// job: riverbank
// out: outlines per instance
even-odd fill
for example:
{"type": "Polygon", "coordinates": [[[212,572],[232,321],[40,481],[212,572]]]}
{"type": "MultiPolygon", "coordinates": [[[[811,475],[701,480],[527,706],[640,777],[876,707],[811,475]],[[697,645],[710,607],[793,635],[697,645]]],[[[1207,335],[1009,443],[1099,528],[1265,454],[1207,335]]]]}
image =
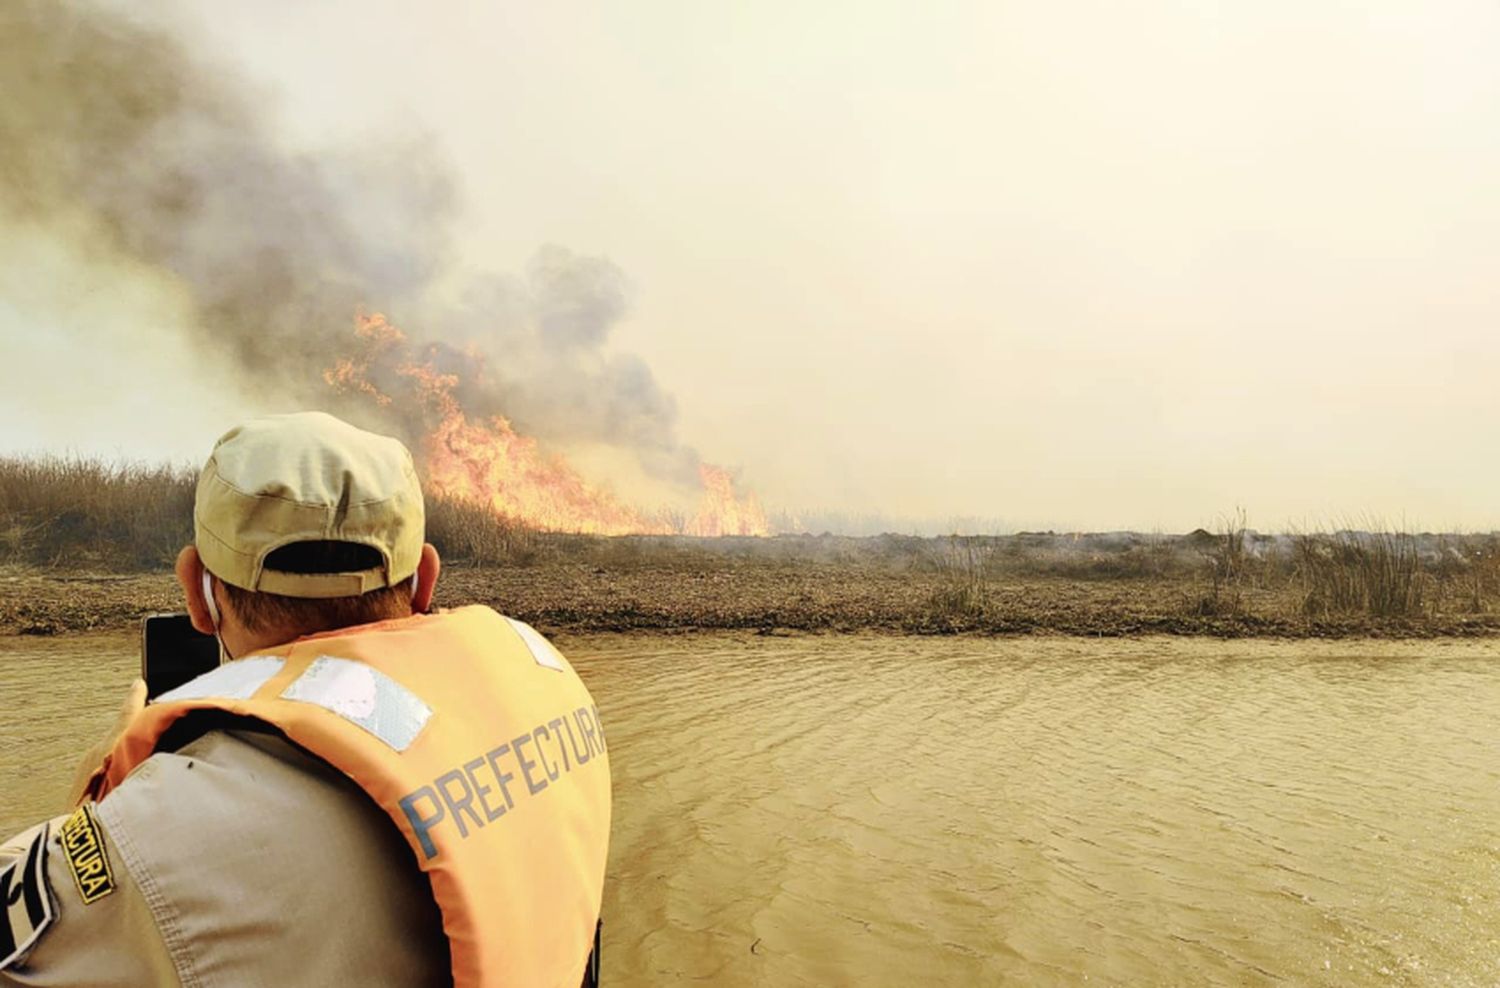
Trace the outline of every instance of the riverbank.
{"type": "MultiPolygon", "coordinates": [[[[545,632],[682,632],[726,630],[939,634],[1196,635],[1220,637],[1347,638],[1470,637],[1500,635],[1500,614],[1429,611],[1414,617],[1380,618],[1357,614],[1311,617],[1304,613],[1302,598],[1292,587],[1241,588],[1230,607],[1214,596],[1208,579],[1187,574],[1146,577],[992,576],[979,583],[941,567],[883,564],[861,559],[831,560],[684,554],[664,561],[638,560],[614,564],[552,560],[507,567],[448,566],[438,592],[442,607],[481,602],[534,624],[545,632]]],[[[180,608],[177,586],[169,572],[112,573],[11,566],[0,568],[0,635],[52,635],[83,631],[129,630],[143,613],[180,608]]]]}
{"type": "MultiPolygon", "coordinates": [[[[1249,531],[1242,514],[1227,517],[1217,533],[1043,532],[933,538],[896,534],[860,537],[802,532],[763,537],[608,536],[537,531],[475,503],[428,496],[425,530],[447,565],[438,604],[485,603],[553,632],[726,630],[1008,635],[1042,633],[1099,636],[1162,634],[1228,637],[1345,638],[1471,637],[1500,634],[1500,533],[1407,533],[1381,528],[1272,534],[1249,531]]],[[[0,634],[46,635],[132,627],[142,613],[179,607],[169,570],[179,548],[192,538],[193,475],[188,470],[82,460],[0,458],[0,634]]]]}

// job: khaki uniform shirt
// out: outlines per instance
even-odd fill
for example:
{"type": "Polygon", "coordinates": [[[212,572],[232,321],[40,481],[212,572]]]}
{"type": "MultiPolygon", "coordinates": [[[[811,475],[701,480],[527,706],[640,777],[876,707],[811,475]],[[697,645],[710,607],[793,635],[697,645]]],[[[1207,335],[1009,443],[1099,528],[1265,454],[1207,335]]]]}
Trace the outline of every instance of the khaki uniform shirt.
{"type": "MultiPolygon", "coordinates": [[[[52,822],[33,873],[43,875],[54,913],[30,950],[0,973],[0,985],[176,986],[199,988],[308,985],[451,985],[448,947],[428,882],[390,818],[342,774],[275,735],[216,729],[171,753],[155,753],[94,808],[107,874],[89,862],[70,861],[63,845],[63,816],[52,822]]],[[[39,826],[7,843],[5,853],[21,855],[17,881],[43,829],[39,826]]],[[[15,884],[10,914],[13,932],[26,933],[23,890],[15,884]]]]}

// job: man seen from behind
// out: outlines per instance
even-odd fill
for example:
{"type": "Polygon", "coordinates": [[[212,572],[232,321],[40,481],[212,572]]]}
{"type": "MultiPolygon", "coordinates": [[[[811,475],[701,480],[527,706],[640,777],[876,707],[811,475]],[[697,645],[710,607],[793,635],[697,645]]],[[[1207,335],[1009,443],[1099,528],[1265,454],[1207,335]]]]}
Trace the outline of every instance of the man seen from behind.
{"type": "Polygon", "coordinates": [[[425,541],[422,495],[409,453],[397,440],[362,431],[321,412],[254,419],[222,437],[200,476],[195,501],[195,540],[180,553],[175,569],[195,628],[218,637],[224,661],[218,668],[142,706],[138,684],[115,731],[81,769],[71,814],[41,824],[7,843],[0,878],[6,906],[0,929],[0,985],[434,985],[575,988],[591,974],[610,823],[610,774],[604,735],[592,697],[565,658],[532,628],[481,606],[429,611],[440,567],[437,551],[425,541]]]}

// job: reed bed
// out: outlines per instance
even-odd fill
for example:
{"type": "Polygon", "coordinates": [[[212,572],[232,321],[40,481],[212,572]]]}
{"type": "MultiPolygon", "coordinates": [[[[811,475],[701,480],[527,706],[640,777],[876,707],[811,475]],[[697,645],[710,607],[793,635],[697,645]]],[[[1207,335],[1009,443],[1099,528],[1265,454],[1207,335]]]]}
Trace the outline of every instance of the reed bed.
{"type": "Polygon", "coordinates": [[[190,470],[168,466],[105,462],[98,459],[67,457],[0,458],[0,562],[56,567],[98,567],[137,570],[168,566],[181,546],[192,539],[191,522],[195,474],[190,470]]]}
{"type": "Polygon", "coordinates": [[[1417,540],[1412,534],[1378,528],[1371,530],[1345,530],[1329,533],[1298,534],[1294,541],[1296,577],[1303,591],[1302,607],[1307,616],[1360,615],[1385,619],[1418,618],[1427,612],[1434,575],[1422,559],[1417,540]]]}
{"type": "MultiPolygon", "coordinates": [[[[192,517],[196,470],[184,467],[109,462],[85,457],[0,458],[0,563],[62,569],[97,569],[136,573],[170,567],[179,549],[193,540],[192,517]]],[[[477,565],[513,565],[531,562],[541,549],[540,534],[475,504],[427,497],[427,535],[448,561],[477,565]]]]}

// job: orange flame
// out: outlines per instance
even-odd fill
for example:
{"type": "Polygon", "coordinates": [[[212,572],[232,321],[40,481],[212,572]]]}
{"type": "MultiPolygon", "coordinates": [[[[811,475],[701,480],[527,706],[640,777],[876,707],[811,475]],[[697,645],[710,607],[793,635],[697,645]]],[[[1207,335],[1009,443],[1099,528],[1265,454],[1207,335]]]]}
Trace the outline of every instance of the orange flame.
{"type": "Polygon", "coordinates": [[[617,501],[610,493],[591,487],[561,459],[544,454],[534,440],[517,434],[506,419],[497,416],[486,423],[470,423],[461,411],[443,420],[424,444],[430,487],[436,494],[489,505],[496,512],[543,529],[613,535],[625,534],[666,533],[667,529],[617,501]]]}
{"type": "Polygon", "coordinates": [[[753,493],[738,498],[734,490],[732,477],[726,469],[703,463],[699,469],[704,491],[699,512],[689,524],[688,534],[705,536],[744,535],[765,535],[769,533],[769,526],[758,500],[753,493]]]}
{"type": "Polygon", "coordinates": [[[769,535],[770,527],[755,495],[737,495],[730,471],[704,463],[699,468],[703,488],[698,512],[688,521],[673,523],[669,511],[646,512],[625,504],[609,491],[589,484],[564,458],[543,450],[535,439],[519,435],[502,415],[474,422],[465,412],[454,393],[460,382],[457,374],[437,372],[430,361],[416,361],[404,334],[380,313],[356,318],[356,352],[323,371],[324,382],[340,393],[363,394],[382,407],[411,402],[434,425],[423,439],[421,451],[430,491],[438,495],[486,505],[499,514],[541,529],[609,535],[640,534],[769,535]],[[386,386],[399,386],[404,393],[393,395],[371,376],[385,370],[395,376],[386,386]]]}

